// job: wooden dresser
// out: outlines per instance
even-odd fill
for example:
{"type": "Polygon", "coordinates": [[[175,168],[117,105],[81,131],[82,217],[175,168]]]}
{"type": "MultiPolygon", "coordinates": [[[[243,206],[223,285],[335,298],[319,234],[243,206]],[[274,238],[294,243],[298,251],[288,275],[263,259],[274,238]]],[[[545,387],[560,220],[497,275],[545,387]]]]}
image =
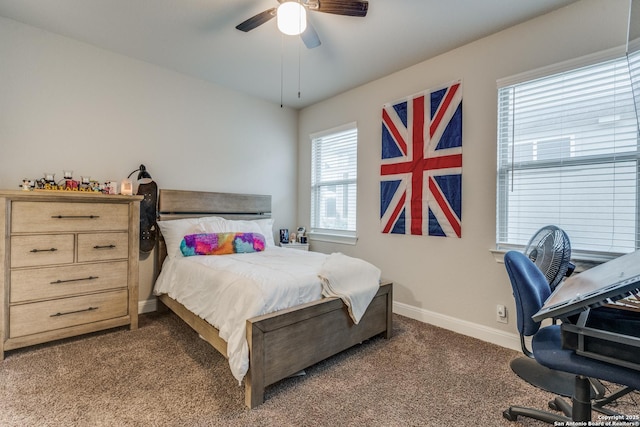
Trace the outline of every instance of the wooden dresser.
{"type": "Polygon", "coordinates": [[[140,196],[105,195],[96,193],[53,191],[8,191],[0,191],[0,361],[4,358],[5,351],[49,341],[129,324],[131,330],[138,327],[138,279],[140,196]]]}

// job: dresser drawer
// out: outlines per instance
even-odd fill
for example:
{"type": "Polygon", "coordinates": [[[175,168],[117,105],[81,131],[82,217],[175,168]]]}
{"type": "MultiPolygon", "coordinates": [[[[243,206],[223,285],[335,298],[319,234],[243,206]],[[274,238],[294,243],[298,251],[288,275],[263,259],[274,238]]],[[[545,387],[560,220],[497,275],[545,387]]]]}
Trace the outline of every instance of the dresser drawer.
{"type": "Polygon", "coordinates": [[[73,234],[62,234],[58,235],[45,235],[11,236],[11,268],[19,267],[40,266],[58,264],[74,263],[74,252],[75,240],[73,234]]]}
{"type": "Polygon", "coordinates": [[[54,300],[13,306],[10,307],[10,318],[9,337],[13,338],[100,321],[128,315],[128,290],[122,290],[54,300]]]}
{"type": "Polygon", "coordinates": [[[127,260],[109,263],[102,263],[32,269],[13,270],[11,274],[10,303],[49,299],[111,289],[127,287],[128,273],[128,265],[127,260]]]}
{"type": "Polygon", "coordinates": [[[17,201],[12,204],[11,223],[11,233],[34,232],[89,231],[98,230],[108,231],[113,230],[126,230],[128,226],[128,204],[59,202],[39,202],[17,201]]]}
{"type": "Polygon", "coordinates": [[[119,259],[124,259],[128,257],[128,233],[122,232],[120,233],[100,233],[78,234],[78,262],[84,262],[119,259]]]}

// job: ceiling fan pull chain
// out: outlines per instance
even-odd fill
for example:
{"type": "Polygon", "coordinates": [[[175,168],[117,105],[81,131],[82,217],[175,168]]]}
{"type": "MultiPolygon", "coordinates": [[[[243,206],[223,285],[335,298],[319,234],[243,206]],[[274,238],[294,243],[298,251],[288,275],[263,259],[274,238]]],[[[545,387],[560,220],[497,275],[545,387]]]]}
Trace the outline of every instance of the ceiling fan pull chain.
{"type": "MultiPolygon", "coordinates": [[[[300,99],[300,43],[298,43],[298,99],[300,99]]],[[[302,4],[303,3],[299,0],[298,0],[298,4],[299,2],[301,6],[302,4]]]]}
{"type": "Polygon", "coordinates": [[[298,99],[302,98],[301,97],[301,60],[300,43],[296,44],[298,45],[298,99]]]}
{"type": "Polygon", "coordinates": [[[281,34],[281,75],[280,102],[280,107],[283,108],[283,75],[284,69],[283,64],[284,60],[283,58],[284,52],[283,54],[284,48],[284,36],[285,35],[281,34]]]}

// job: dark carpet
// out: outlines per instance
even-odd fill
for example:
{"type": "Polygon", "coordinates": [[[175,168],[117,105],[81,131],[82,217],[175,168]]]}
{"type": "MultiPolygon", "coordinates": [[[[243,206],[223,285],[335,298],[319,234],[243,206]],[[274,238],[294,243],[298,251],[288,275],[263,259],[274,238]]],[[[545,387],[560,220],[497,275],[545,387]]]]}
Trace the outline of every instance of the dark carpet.
{"type": "MultiPolygon", "coordinates": [[[[8,352],[0,365],[0,426],[416,426],[541,426],[546,424],[523,418],[510,422],[502,418],[502,411],[512,404],[546,409],[553,395],[528,385],[509,370],[509,362],[520,353],[394,314],[394,335],[392,339],[374,338],[307,369],[305,376],[290,378],[268,388],[265,403],[252,411],[244,407],[244,390],[232,377],[226,360],[174,315],[153,313],[141,316],[139,329],[134,331],[122,328],[8,352]]],[[[640,414],[636,404],[637,394],[623,398],[618,409],[628,414],[640,414]]]]}

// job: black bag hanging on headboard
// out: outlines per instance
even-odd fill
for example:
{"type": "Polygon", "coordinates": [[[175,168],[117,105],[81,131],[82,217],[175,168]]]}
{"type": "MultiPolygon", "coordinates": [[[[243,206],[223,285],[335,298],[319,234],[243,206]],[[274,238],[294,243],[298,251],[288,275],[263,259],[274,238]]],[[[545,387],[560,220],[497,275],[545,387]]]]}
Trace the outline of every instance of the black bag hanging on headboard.
{"type": "Polygon", "coordinates": [[[157,229],[157,186],[143,164],[140,167],[129,174],[128,179],[136,172],[139,172],[137,179],[140,182],[136,194],[144,196],[140,203],[140,231],[139,240],[140,252],[147,253],[151,252],[156,245],[158,236],[157,229]]]}
{"type": "Polygon", "coordinates": [[[151,252],[156,245],[158,233],[157,232],[156,214],[157,198],[157,184],[153,181],[150,182],[139,184],[137,194],[145,196],[140,203],[140,251],[144,253],[151,252]]]}

